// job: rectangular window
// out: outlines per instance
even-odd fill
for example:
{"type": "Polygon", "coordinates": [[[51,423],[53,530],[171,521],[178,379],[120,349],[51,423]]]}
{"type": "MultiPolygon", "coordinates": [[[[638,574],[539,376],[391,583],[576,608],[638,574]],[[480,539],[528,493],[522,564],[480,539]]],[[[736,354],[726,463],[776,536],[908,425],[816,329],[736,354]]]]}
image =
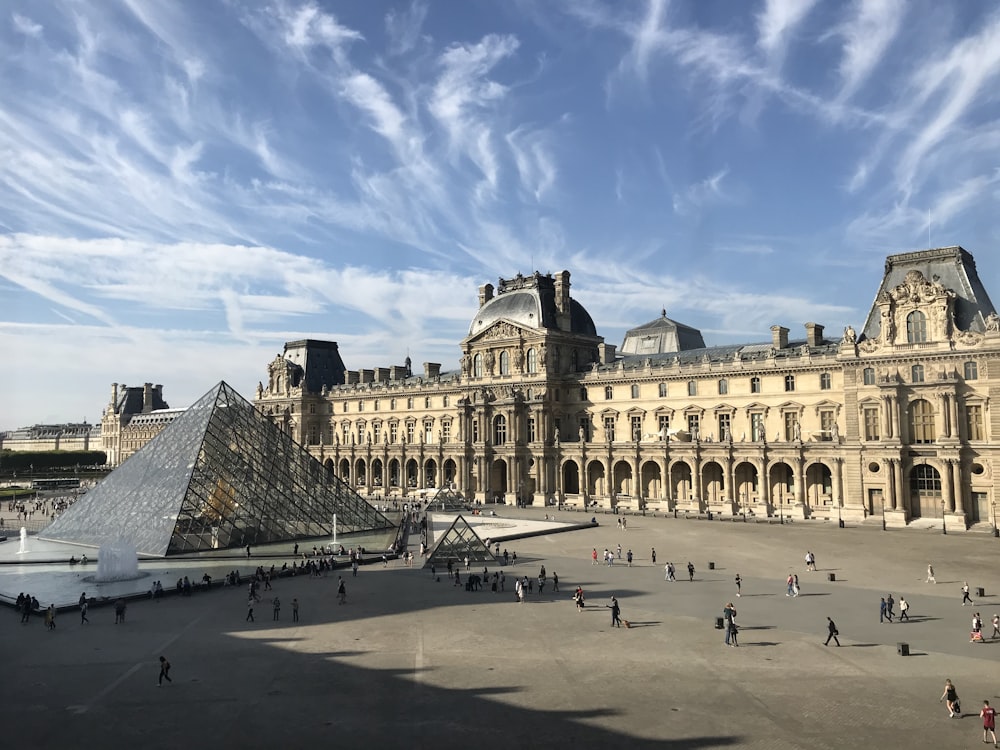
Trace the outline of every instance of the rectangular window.
{"type": "Polygon", "coordinates": [[[966,405],[967,437],[968,441],[981,441],[985,439],[983,429],[982,407],[978,404],[974,405],[966,405]]]}
{"type": "Polygon", "coordinates": [[[831,388],[832,381],[830,373],[820,373],[820,390],[830,390],[831,388]]]}
{"type": "Polygon", "coordinates": [[[670,417],[667,415],[660,415],[658,419],[658,423],[660,436],[661,439],[665,438],[668,434],[670,429],[670,417]]]}
{"type": "Polygon", "coordinates": [[[407,443],[411,444],[414,442],[415,432],[415,425],[412,423],[408,423],[406,426],[406,431],[407,443]]]}
{"type": "Polygon", "coordinates": [[[978,366],[976,361],[968,361],[964,363],[964,380],[974,380],[978,379],[978,366]]]}
{"type": "Polygon", "coordinates": [[[308,439],[310,445],[315,445],[319,443],[319,428],[318,424],[310,424],[309,429],[308,439]]]}
{"type": "Polygon", "coordinates": [[[751,433],[751,440],[756,442],[763,441],[765,438],[764,415],[761,413],[750,413],[751,433]]]}
{"type": "Polygon", "coordinates": [[[615,417],[605,417],[604,422],[605,437],[607,442],[615,442],[615,417]]]}
{"type": "Polygon", "coordinates": [[[349,444],[350,439],[350,435],[349,430],[350,428],[348,424],[344,424],[342,427],[342,443],[345,445],[349,444]]]}
{"type": "Polygon", "coordinates": [[[834,421],[834,411],[830,410],[824,410],[820,412],[821,440],[828,441],[832,440],[834,421]]]}
{"type": "Polygon", "coordinates": [[[865,368],[863,371],[863,385],[875,385],[875,372],[874,368],[865,368]]]}
{"type": "Polygon", "coordinates": [[[536,429],[536,421],[535,417],[529,417],[528,422],[528,442],[534,442],[537,440],[536,429]]]}
{"type": "Polygon", "coordinates": [[[372,426],[373,442],[377,444],[381,441],[381,423],[374,423],[372,426]]]}
{"type": "Polygon", "coordinates": [[[447,421],[442,423],[442,441],[446,443],[450,442],[451,438],[451,421],[447,421]]]}
{"type": "Polygon", "coordinates": [[[472,420],[472,442],[480,442],[479,420],[472,420]]]}
{"type": "Polygon", "coordinates": [[[590,420],[583,418],[580,422],[580,430],[583,436],[583,440],[586,442],[590,442],[592,433],[590,420]]]}
{"type": "Polygon", "coordinates": [[[879,411],[877,407],[865,407],[863,411],[864,429],[865,441],[878,441],[880,438],[879,411]]]}
{"type": "Polygon", "coordinates": [[[633,442],[641,440],[642,434],[642,416],[631,416],[631,433],[633,442]]]}
{"type": "Polygon", "coordinates": [[[731,439],[731,414],[727,413],[718,414],[718,439],[721,441],[731,439]]]}
{"type": "Polygon", "coordinates": [[[392,422],[390,425],[390,441],[392,444],[396,444],[398,440],[398,423],[392,422]]]}
{"type": "Polygon", "coordinates": [[[799,439],[800,435],[798,428],[798,414],[795,412],[784,412],[784,437],[785,441],[791,441],[799,439]]]}
{"type": "Polygon", "coordinates": [[[424,441],[427,445],[433,443],[433,423],[424,423],[424,441]]]}
{"type": "Polygon", "coordinates": [[[700,414],[689,414],[687,417],[688,432],[691,434],[692,438],[699,438],[700,418],[700,414]]]}

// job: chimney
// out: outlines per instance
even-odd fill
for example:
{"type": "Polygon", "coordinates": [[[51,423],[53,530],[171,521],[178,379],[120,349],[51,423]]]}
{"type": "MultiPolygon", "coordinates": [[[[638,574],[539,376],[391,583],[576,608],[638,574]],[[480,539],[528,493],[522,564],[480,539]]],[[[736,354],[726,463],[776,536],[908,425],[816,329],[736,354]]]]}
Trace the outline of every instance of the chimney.
{"type": "Polygon", "coordinates": [[[788,337],[789,329],[781,326],[776,325],[771,327],[772,339],[772,345],[774,349],[783,349],[788,347],[788,337]]]}
{"type": "Polygon", "coordinates": [[[162,394],[163,384],[156,384],[154,387],[154,404],[163,404],[164,408],[166,408],[166,404],[163,400],[162,394]]]}
{"type": "Polygon", "coordinates": [[[372,369],[359,369],[360,383],[365,384],[374,382],[375,376],[375,371],[372,369]]]}
{"type": "Polygon", "coordinates": [[[440,363],[424,362],[423,365],[425,378],[430,379],[436,378],[440,376],[440,370],[441,366],[440,363]]]}
{"type": "Polygon", "coordinates": [[[113,408],[117,405],[118,397],[118,383],[112,383],[112,387],[111,404],[113,408]]]}
{"type": "Polygon", "coordinates": [[[571,326],[570,315],[571,311],[570,296],[570,273],[565,270],[556,274],[554,286],[557,325],[559,329],[569,331],[571,326]]]}
{"type": "Polygon", "coordinates": [[[811,347],[817,347],[822,345],[823,338],[824,326],[814,323],[805,323],[806,333],[806,337],[807,345],[811,347]]]}
{"type": "Polygon", "coordinates": [[[346,371],[346,384],[351,385],[358,384],[360,379],[360,375],[358,371],[346,371]]]}
{"type": "Polygon", "coordinates": [[[380,383],[384,383],[389,381],[390,377],[390,369],[385,367],[378,367],[374,369],[375,378],[375,382],[380,383]]]}
{"type": "Polygon", "coordinates": [[[145,383],[143,386],[143,401],[142,414],[150,413],[153,409],[153,383],[145,383]]]}
{"type": "Polygon", "coordinates": [[[395,381],[400,381],[405,380],[406,376],[406,367],[397,365],[389,367],[390,373],[390,380],[395,381]]]}
{"type": "Polygon", "coordinates": [[[487,283],[479,288],[479,303],[480,307],[484,306],[488,302],[493,299],[494,293],[494,288],[492,284],[487,283]]]}

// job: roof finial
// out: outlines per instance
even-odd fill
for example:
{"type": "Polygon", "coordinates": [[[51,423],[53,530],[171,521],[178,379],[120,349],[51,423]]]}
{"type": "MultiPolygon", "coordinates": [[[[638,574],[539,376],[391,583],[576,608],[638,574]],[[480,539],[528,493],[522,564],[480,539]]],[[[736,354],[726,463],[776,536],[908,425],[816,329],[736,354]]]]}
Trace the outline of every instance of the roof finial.
{"type": "Polygon", "coordinates": [[[664,306],[662,309],[661,307],[661,317],[666,318],[666,311],[664,306]]]}

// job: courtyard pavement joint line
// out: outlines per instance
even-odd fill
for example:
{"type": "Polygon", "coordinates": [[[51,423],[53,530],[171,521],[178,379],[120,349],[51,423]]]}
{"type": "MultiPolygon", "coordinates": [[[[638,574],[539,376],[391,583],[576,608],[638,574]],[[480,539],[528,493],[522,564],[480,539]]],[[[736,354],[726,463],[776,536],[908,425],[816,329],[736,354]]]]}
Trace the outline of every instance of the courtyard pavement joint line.
{"type": "MultiPolygon", "coordinates": [[[[144,667],[151,667],[151,662],[143,661],[133,665],[123,674],[97,693],[93,697],[87,704],[69,706],[68,710],[76,714],[81,715],[93,708],[96,704],[139,670],[144,667]]],[[[204,615],[193,620],[151,653],[152,657],[164,652],[185,633],[200,622],[204,615]]]]}

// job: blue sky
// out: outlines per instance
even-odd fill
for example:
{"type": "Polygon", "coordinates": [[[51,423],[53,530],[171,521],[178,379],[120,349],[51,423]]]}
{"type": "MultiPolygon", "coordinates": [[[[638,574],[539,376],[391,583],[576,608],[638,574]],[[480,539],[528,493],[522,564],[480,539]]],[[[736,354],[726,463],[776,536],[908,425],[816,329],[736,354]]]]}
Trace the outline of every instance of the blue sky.
{"type": "Polygon", "coordinates": [[[574,296],[587,307],[608,343],[660,313],[701,329],[708,344],[769,340],[769,326],[783,324],[799,337],[807,320],[823,323],[832,334],[863,323],[888,253],[959,243],[975,255],[986,287],[1000,297],[1000,12],[993,3],[884,1],[600,2],[594,0],[412,3],[261,1],[12,2],[0,9],[0,345],[7,361],[0,371],[0,430],[38,422],[98,420],[112,381],[162,383],[170,405],[185,406],[222,378],[249,396],[284,341],[304,337],[336,339],[349,369],[400,363],[406,356],[455,368],[481,284],[521,272],[571,270],[574,296]]]}

